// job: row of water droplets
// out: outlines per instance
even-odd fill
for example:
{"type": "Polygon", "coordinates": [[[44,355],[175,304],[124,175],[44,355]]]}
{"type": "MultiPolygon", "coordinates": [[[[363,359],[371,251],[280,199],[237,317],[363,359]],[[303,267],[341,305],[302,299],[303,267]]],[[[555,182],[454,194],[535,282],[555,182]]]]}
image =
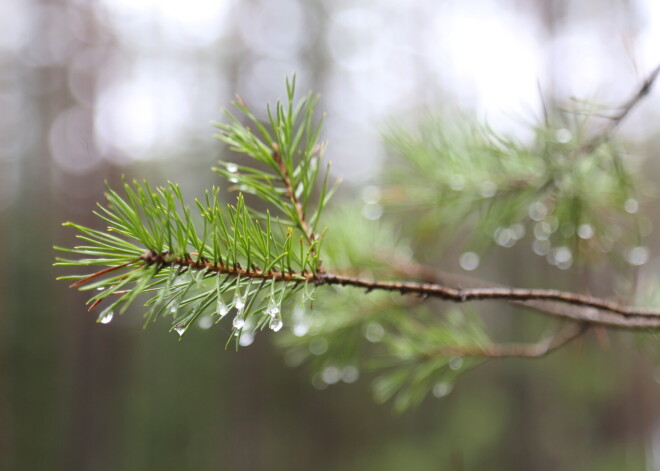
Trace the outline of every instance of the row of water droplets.
{"type": "MultiPolygon", "coordinates": [[[[201,316],[198,321],[198,326],[205,330],[209,329],[214,323],[217,323],[227,316],[232,309],[236,309],[236,314],[232,321],[232,327],[237,331],[241,331],[239,342],[240,346],[246,346],[251,344],[254,337],[254,333],[249,331],[253,326],[247,318],[245,311],[247,304],[247,300],[250,294],[251,284],[249,281],[246,287],[242,290],[240,276],[235,281],[234,295],[231,303],[226,303],[223,294],[224,294],[219,274],[216,278],[217,287],[216,285],[217,297],[215,313],[210,315],[208,314],[201,316]]],[[[281,310],[280,306],[282,300],[276,301],[272,290],[271,295],[265,313],[270,317],[269,326],[275,332],[281,330],[284,325],[281,316],[281,310]]],[[[183,336],[188,327],[189,322],[184,320],[172,328],[179,336],[183,336]]],[[[174,314],[178,311],[178,306],[173,306],[170,311],[174,314]]]]}
{"type": "MultiPolygon", "coordinates": [[[[240,278],[238,278],[236,284],[232,305],[238,311],[232,322],[233,328],[240,331],[246,327],[246,320],[245,309],[250,288],[250,283],[242,294],[240,287],[240,278]]],[[[265,314],[269,316],[269,328],[276,332],[280,331],[284,325],[281,316],[281,305],[282,299],[276,300],[275,287],[275,279],[271,283],[271,292],[265,314]]],[[[229,308],[224,302],[220,292],[220,283],[218,280],[218,301],[217,312],[221,319],[229,312],[229,308]]]]}
{"type": "MultiPolygon", "coordinates": [[[[381,218],[384,213],[384,208],[381,203],[382,195],[380,188],[371,185],[365,187],[361,193],[361,198],[364,204],[362,211],[363,217],[368,220],[377,220],[381,218]]],[[[479,185],[479,194],[485,198],[492,198],[497,192],[497,184],[487,179],[479,185]]],[[[452,189],[456,191],[463,191],[467,180],[461,175],[454,175],[451,179],[449,184],[452,189]]]]}
{"type": "Polygon", "coordinates": [[[356,366],[350,365],[342,367],[331,365],[327,366],[321,371],[312,377],[312,386],[320,390],[324,389],[330,385],[333,385],[342,382],[349,384],[356,382],[359,378],[360,374],[359,370],[356,366]]]}
{"type": "MultiPolygon", "coordinates": [[[[434,384],[431,391],[434,397],[438,398],[442,398],[450,394],[453,390],[454,386],[453,382],[449,380],[441,380],[434,384]]],[[[459,371],[463,369],[464,365],[464,361],[462,357],[458,356],[454,356],[449,359],[447,365],[450,370],[455,371],[459,371]]]]}
{"type": "MultiPolygon", "coordinates": [[[[236,316],[233,320],[232,325],[236,330],[240,330],[244,328],[246,324],[245,316],[242,310],[245,308],[247,295],[249,290],[249,286],[242,296],[240,292],[239,279],[237,285],[233,301],[233,305],[238,311],[236,316]]],[[[274,289],[272,289],[268,305],[265,312],[270,317],[269,326],[273,331],[277,332],[283,328],[283,323],[280,312],[281,299],[278,303],[275,299],[274,289]]],[[[229,312],[229,308],[224,302],[219,293],[217,312],[221,319],[229,312]]],[[[238,174],[238,166],[234,163],[226,163],[226,170],[233,174],[238,174]]],[[[231,176],[228,180],[233,183],[238,183],[239,179],[235,176],[231,176]]],[[[274,287],[275,281],[273,280],[272,286],[274,287]]],[[[219,285],[218,286],[218,292],[220,292],[219,285]]]]}

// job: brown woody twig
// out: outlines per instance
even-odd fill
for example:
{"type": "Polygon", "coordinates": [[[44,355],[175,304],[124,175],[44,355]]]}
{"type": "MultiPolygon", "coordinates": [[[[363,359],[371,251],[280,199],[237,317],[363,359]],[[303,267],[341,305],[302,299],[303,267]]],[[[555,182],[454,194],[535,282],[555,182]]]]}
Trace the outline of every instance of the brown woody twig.
{"type": "MultiPolygon", "coordinates": [[[[660,321],[657,317],[660,311],[646,310],[650,317],[626,317],[603,310],[576,304],[570,304],[542,299],[528,300],[524,301],[513,298],[506,301],[535,310],[540,313],[573,321],[602,325],[609,328],[655,329],[660,328],[660,321]]],[[[453,274],[440,271],[413,261],[396,260],[389,266],[394,272],[411,279],[421,280],[428,283],[433,283],[450,286],[458,289],[463,288],[490,288],[509,289],[503,285],[466,276],[453,274]]]]}
{"type": "Polygon", "coordinates": [[[592,137],[589,141],[579,148],[579,152],[583,152],[587,153],[593,151],[601,144],[606,141],[609,136],[641,101],[649,94],[655,82],[660,74],[660,65],[658,65],[642,83],[633,96],[619,108],[620,111],[614,115],[609,117],[609,122],[603,127],[599,133],[592,137]]]}
{"type": "MultiPolygon", "coordinates": [[[[213,263],[204,259],[195,260],[189,257],[172,257],[168,254],[159,254],[154,251],[148,251],[134,262],[141,262],[146,266],[156,264],[160,266],[176,266],[196,270],[204,270],[211,273],[232,275],[243,278],[295,283],[313,283],[318,286],[327,285],[351,286],[371,290],[397,291],[403,294],[414,294],[424,297],[432,297],[455,302],[464,302],[482,300],[501,300],[524,304],[551,315],[582,323],[627,329],[660,329],[660,311],[622,305],[596,297],[555,290],[505,288],[501,287],[489,288],[456,288],[435,283],[400,282],[394,281],[375,281],[329,273],[300,273],[273,271],[264,272],[256,267],[246,268],[213,263]]],[[[97,274],[86,277],[86,281],[96,278],[97,274]]],[[[82,279],[76,286],[84,284],[82,279]]]]}
{"type": "Polygon", "coordinates": [[[310,243],[314,241],[315,236],[308,224],[305,217],[303,208],[300,202],[296,196],[295,191],[288,170],[284,161],[278,152],[277,145],[273,143],[275,150],[272,155],[279,168],[280,176],[285,187],[286,195],[290,200],[295,210],[299,220],[300,228],[310,243]]]}
{"type": "Polygon", "coordinates": [[[435,357],[458,356],[488,358],[506,358],[510,357],[527,358],[540,358],[562,347],[571,341],[585,333],[588,328],[588,324],[570,324],[560,329],[553,334],[543,339],[536,343],[526,343],[492,344],[481,347],[475,346],[448,346],[442,347],[425,356],[429,357],[435,357]]]}

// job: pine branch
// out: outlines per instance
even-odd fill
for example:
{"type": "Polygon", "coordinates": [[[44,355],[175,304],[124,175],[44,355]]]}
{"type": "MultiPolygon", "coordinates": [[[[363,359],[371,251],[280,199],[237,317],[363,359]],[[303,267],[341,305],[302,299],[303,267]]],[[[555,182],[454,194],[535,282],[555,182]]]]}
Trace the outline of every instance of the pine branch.
{"type": "Polygon", "coordinates": [[[88,300],[91,311],[112,295],[112,300],[99,316],[99,322],[105,322],[115,309],[123,313],[139,294],[149,294],[147,320],[154,320],[169,312],[175,316],[173,329],[182,334],[192,322],[203,314],[212,312],[218,322],[233,308],[237,311],[233,323],[235,336],[239,336],[252,307],[255,314],[263,313],[260,323],[267,321],[273,330],[279,330],[282,324],[279,305],[302,287],[290,281],[306,281],[304,275],[316,272],[319,266],[318,249],[321,239],[316,240],[305,249],[303,245],[304,235],[271,219],[267,213],[262,220],[252,218],[240,194],[235,206],[222,207],[217,200],[218,191],[207,192],[205,201],[196,201],[202,220],[201,224],[194,223],[190,210],[183,204],[180,189],[176,185],[152,190],[146,183],[124,184],[125,198],[109,188],[107,195],[109,204],[95,214],[109,224],[107,231],[100,231],[69,223],[65,223],[82,233],[77,236],[88,244],[60,250],[88,257],[77,260],[57,258],[59,266],[84,266],[99,265],[107,267],[90,275],[75,275],[61,278],[75,280],[71,287],[99,291],[88,300]],[[294,238],[300,243],[300,248],[294,250],[294,238]],[[231,293],[235,296],[231,302],[226,296],[231,293]],[[271,289],[263,291],[268,281],[271,289]],[[257,297],[262,301],[255,305],[257,297]]]}
{"type": "MultiPolygon", "coordinates": [[[[591,306],[558,302],[554,300],[540,298],[531,300],[508,299],[508,302],[529,308],[541,313],[581,323],[589,323],[595,319],[602,325],[612,328],[653,329],[660,328],[660,322],[656,319],[660,311],[649,309],[640,316],[635,315],[623,317],[618,313],[611,312],[591,306]]],[[[443,272],[408,260],[396,260],[389,266],[393,271],[409,278],[422,280],[427,283],[445,285],[459,290],[467,288],[472,289],[492,289],[511,290],[512,288],[503,285],[466,276],[443,272]]]]}
{"type": "MultiPolygon", "coordinates": [[[[586,295],[554,290],[495,287],[456,288],[436,283],[369,280],[321,271],[318,255],[319,240],[313,231],[322,210],[332,193],[327,191],[327,173],[311,226],[305,214],[318,175],[321,146],[317,143],[320,126],[313,123],[315,101],[309,96],[294,104],[295,79],[287,84],[287,104],[278,103],[273,114],[269,109],[270,131],[263,126],[241,100],[235,104],[255,126],[261,137],[255,135],[230,114],[231,125],[218,125],[222,132],[218,137],[237,150],[265,163],[275,171],[275,175],[231,164],[216,170],[239,185],[242,190],[254,193],[271,202],[289,218],[277,224],[294,224],[307,242],[307,250],[294,251],[292,243],[294,236],[290,229],[277,241],[271,229],[270,215],[253,215],[240,196],[236,207],[229,207],[229,220],[221,213],[215,195],[206,195],[206,205],[197,201],[205,223],[199,235],[176,185],[151,191],[147,185],[125,186],[127,201],[109,189],[110,208],[101,208],[100,217],[110,224],[109,230],[142,243],[143,249],[118,237],[71,224],[86,235],[80,236],[93,245],[74,248],[73,252],[97,257],[79,261],[61,260],[60,264],[76,265],[101,264],[109,267],[91,275],[80,277],[72,286],[79,286],[122,268],[131,267],[130,272],[93,284],[99,288],[110,288],[113,293],[123,293],[120,301],[128,305],[137,294],[155,286],[147,284],[165,267],[176,268],[177,274],[188,270],[252,281],[269,280],[274,283],[353,286],[371,291],[380,290],[460,302],[484,300],[501,300],[522,303],[550,314],[581,322],[631,329],[656,328],[660,325],[660,311],[629,306],[586,295]],[[118,289],[134,281],[139,288],[131,293],[118,289]],[[138,269],[156,267],[147,277],[138,269]],[[190,256],[189,246],[196,250],[196,260],[190,256]],[[273,184],[278,178],[282,187],[273,184]],[[579,311],[566,306],[579,306],[579,311]]],[[[649,90],[660,69],[652,74],[614,122],[619,123],[649,90]]],[[[92,297],[92,309],[104,298],[105,294],[92,297]]]]}
{"type": "MultiPolygon", "coordinates": [[[[300,272],[271,270],[262,270],[256,267],[244,268],[239,264],[227,265],[217,260],[211,260],[201,257],[196,260],[188,255],[181,257],[165,252],[160,254],[153,250],[149,250],[131,263],[126,263],[113,269],[116,269],[142,262],[144,268],[154,265],[160,270],[164,267],[175,267],[179,270],[188,269],[218,276],[227,275],[253,281],[270,280],[275,283],[284,282],[293,284],[308,283],[318,286],[331,285],[349,286],[366,289],[368,291],[379,290],[437,298],[460,303],[487,300],[501,300],[528,304],[535,301],[549,302],[584,308],[589,310],[560,310],[541,305],[534,306],[548,314],[562,317],[583,323],[630,329],[649,329],[660,328],[660,311],[623,305],[596,297],[557,290],[509,288],[455,288],[432,283],[399,282],[389,281],[375,281],[329,273],[300,272]]],[[[111,270],[106,269],[76,282],[71,287],[79,286],[111,270]]]]}
{"type": "MultiPolygon", "coordinates": [[[[397,314],[397,334],[386,341],[394,371],[377,384],[378,397],[384,401],[396,394],[397,409],[419,402],[439,378],[451,380],[486,359],[510,357],[539,358],[561,347],[594,326],[635,330],[660,330],[660,310],[624,305],[607,299],[559,290],[512,288],[442,273],[408,261],[386,260],[389,275],[399,275],[404,280],[372,279],[329,271],[321,266],[320,256],[325,230],[318,230],[322,213],[338,185],[328,186],[329,165],[321,172],[324,146],[318,142],[321,124],[313,118],[317,99],[308,94],[298,102],[294,101],[295,79],[287,82],[287,99],[268,109],[268,123],[263,125],[240,98],[234,105],[249,120],[246,126],[228,112],[229,124],[218,124],[218,138],[235,150],[259,162],[258,168],[223,161],[215,171],[229,180],[239,193],[234,205],[219,204],[217,188],[207,193],[202,200],[195,200],[198,215],[187,208],[177,184],[152,189],[145,183],[124,184],[124,196],[108,188],[108,204],[94,213],[108,225],[105,232],[70,223],[85,245],[57,249],[78,255],[81,259],[58,259],[58,266],[100,266],[94,273],[61,277],[73,281],[71,287],[94,292],[88,301],[90,312],[104,303],[98,322],[108,323],[115,309],[122,314],[138,296],[146,297],[147,323],[171,314],[174,329],[180,336],[202,315],[219,324],[232,311],[232,337],[239,344],[242,333],[253,333],[267,326],[277,332],[283,327],[281,305],[302,290],[303,303],[324,286],[348,287],[462,303],[493,300],[517,304],[572,322],[549,337],[532,344],[492,344],[483,326],[473,320],[452,324],[449,319],[424,323],[404,310],[397,314]],[[269,205],[265,214],[246,206],[243,194],[253,194],[269,205]]],[[[432,149],[402,136],[403,148],[413,149],[409,159],[432,188],[437,177],[442,196],[463,205],[439,204],[437,194],[414,183],[394,196],[433,193],[425,202],[432,210],[449,211],[447,219],[430,215],[451,233],[477,208],[488,207],[483,228],[492,217],[499,229],[523,217],[547,242],[554,231],[545,219],[550,213],[543,201],[553,202],[556,212],[575,226],[623,211],[621,202],[631,198],[631,178],[613,155],[603,159],[595,152],[581,159],[563,159],[576,149],[587,154],[595,150],[649,92],[660,71],[659,66],[604,130],[581,147],[558,147],[555,160],[552,154],[539,156],[513,142],[488,133],[477,133],[476,158],[459,144],[446,152],[440,166],[433,153],[451,146],[445,136],[428,135],[432,149]],[[467,180],[451,181],[451,166],[471,178],[472,192],[461,193],[467,180]],[[609,202],[600,195],[608,191],[616,196],[609,202]],[[578,185],[590,179],[588,192],[578,185]]],[[[353,316],[337,328],[356,331],[367,320],[353,316]]]]}
{"type": "Polygon", "coordinates": [[[317,238],[316,232],[322,211],[336,190],[339,180],[332,187],[328,186],[330,164],[327,165],[316,204],[312,206],[312,198],[320,172],[325,145],[318,141],[323,120],[314,121],[315,107],[319,99],[310,93],[295,103],[295,78],[286,81],[287,99],[285,103],[278,102],[273,110],[268,107],[270,129],[266,128],[250,110],[240,97],[233,105],[246,116],[256,133],[249,127],[244,125],[228,111],[229,124],[214,124],[220,131],[215,137],[229,145],[231,150],[244,154],[267,165],[273,172],[264,171],[231,163],[221,162],[224,168],[212,169],[236,185],[232,189],[258,196],[280,210],[286,222],[298,227],[304,235],[308,244],[312,244],[317,238]]]}
{"type": "MultiPolygon", "coordinates": [[[[291,270],[287,271],[281,271],[274,268],[265,271],[254,265],[250,268],[242,268],[239,262],[230,266],[216,261],[211,261],[207,258],[193,258],[196,254],[190,254],[193,256],[171,256],[167,252],[159,254],[154,251],[147,251],[140,258],[145,267],[156,265],[161,269],[164,267],[174,267],[178,269],[189,269],[215,275],[228,275],[232,277],[239,277],[245,280],[269,280],[274,282],[297,283],[314,282],[315,279],[313,274],[306,272],[296,273],[291,270]]],[[[82,283],[78,281],[70,287],[78,286],[82,283]]]]}
{"type": "MultiPolygon", "coordinates": [[[[596,297],[557,290],[509,288],[481,288],[463,289],[428,283],[381,281],[374,281],[327,273],[322,273],[314,276],[317,285],[327,284],[331,285],[352,286],[366,289],[367,291],[380,290],[399,292],[403,294],[414,294],[426,297],[433,297],[456,302],[463,302],[483,300],[527,301],[536,300],[552,301],[572,305],[588,307],[621,315],[627,319],[652,318],[659,318],[657,323],[652,319],[648,325],[644,323],[640,324],[635,321],[630,322],[629,328],[639,328],[660,327],[660,311],[622,305],[596,297]]],[[[590,322],[608,324],[606,320],[600,318],[596,312],[590,322]]],[[[573,319],[583,321],[588,319],[573,319]]],[[[621,327],[628,325],[623,323],[621,327]]]]}

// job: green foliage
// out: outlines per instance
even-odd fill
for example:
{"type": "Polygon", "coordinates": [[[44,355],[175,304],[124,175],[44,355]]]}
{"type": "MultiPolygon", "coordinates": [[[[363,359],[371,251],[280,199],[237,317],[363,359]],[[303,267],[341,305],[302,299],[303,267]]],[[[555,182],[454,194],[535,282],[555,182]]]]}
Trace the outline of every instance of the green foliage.
{"type": "Polygon", "coordinates": [[[441,234],[438,243],[431,244],[434,250],[445,248],[458,235],[469,234],[465,246],[469,250],[482,251],[495,244],[509,248],[526,234],[533,234],[534,252],[547,256],[549,262],[565,269],[574,261],[595,261],[606,253],[616,253],[615,261],[620,261],[630,248],[640,244],[641,234],[636,213],[639,205],[635,181],[620,149],[609,140],[595,147],[590,145],[586,130],[587,119],[565,119],[561,126],[536,127],[534,140],[529,143],[499,135],[490,128],[460,118],[449,121],[433,115],[422,120],[414,131],[395,127],[386,137],[386,142],[398,157],[387,177],[384,203],[392,210],[403,211],[416,225],[418,233],[441,234]]]}
{"type": "MultiPolygon", "coordinates": [[[[465,309],[446,309],[442,304],[418,298],[403,297],[394,293],[373,292],[365,295],[364,291],[351,288],[326,288],[317,295],[312,308],[296,307],[292,315],[293,327],[277,337],[277,343],[286,350],[285,360],[294,367],[305,363],[316,386],[325,386],[339,381],[352,382],[354,371],[366,371],[375,373],[374,392],[379,403],[391,400],[399,413],[419,403],[431,392],[439,398],[449,393],[458,377],[484,361],[480,358],[463,357],[452,352],[453,347],[485,347],[491,343],[480,319],[465,309]]],[[[411,252],[409,243],[401,232],[386,220],[365,221],[359,206],[342,207],[327,214],[325,221],[331,229],[323,255],[328,265],[346,270],[357,270],[361,277],[382,279],[398,277],[392,269],[392,260],[408,260],[411,252]]]]}
{"type": "Polygon", "coordinates": [[[458,376],[483,363],[483,359],[451,353],[455,348],[480,346],[485,347],[491,343],[486,334],[480,319],[474,315],[467,316],[462,310],[454,309],[449,311],[443,321],[437,322],[431,312],[423,312],[415,318],[408,316],[402,317],[394,327],[395,331],[393,335],[384,337],[387,354],[373,365],[386,371],[374,382],[376,399],[380,402],[384,402],[394,397],[395,410],[401,412],[420,403],[430,391],[437,397],[442,397],[450,393],[458,376]]]}
{"type": "Polygon", "coordinates": [[[121,315],[140,294],[146,295],[146,322],[153,321],[164,315],[172,315],[172,329],[181,335],[199,318],[205,323],[222,321],[231,309],[235,310],[232,335],[238,339],[241,333],[253,333],[267,325],[276,331],[282,328],[281,304],[307,285],[308,274],[319,271],[322,236],[315,233],[322,211],[335,189],[328,187],[328,173],[324,176],[316,203],[312,196],[320,171],[323,146],[318,144],[320,125],[313,120],[315,101],[310,95],[294,104],[294,81],[287,83],[287,103],[277,103],[274,114],[269,112],[271,129],[267,130],[243,104],[235,104],[258,129],[263,139],[258,139],[230,113],[230,125],[220,125],[220,139],[230,144],[234,150],[247,153],[272,169],[274,173],[221,162],[224,168],[215,170],[230,179],[241,190],[234,205],[225,205],[219,202],[219,189],[208,191],[202,200],[194,200],[199,213],[195,214],[185,204],[179,187],[175,184],[151,189],[147,183],[124,184],[124,196],[109,188],[106,194],[109,203],[94,213],[108,225],[105,232],[67,222],[87,245],[57,249],[79,255],[80,259],[57,259],[60,266],[101,266],[106,268],[92,275],[71,275],[60,278],[75,281],[73,285],[95,292],[88,301],[92,310],[103,301],[106,305],[99,316],[99,322],[109,322],[117,309],[121,315]],[[242,193],[252,193],[262,198],[282,214],[272,218],[270,212],[259,213],[246,206],[242,193]],[[307,223],[307,214],[312,214],[311,225],[307,223]]]}
{"type": "Polygon", "coordinates": [[[327,272],[337,270],[363,279],[398,280],[414,277],[404,267],[420,265],[413,257],[430,264],[445,254],[446,247],[460,245],[482,253],[494,244],[509,248],[528,234],[535,252],[560,268],[569,269],[573,261],[594,261],[603,253],[623,253],[640,244],[641,226],[637,214],[636,178],[616,146],[607,140],[594,145],[587,138],[585,120],[535,129],[535,141],[527,143],[500,136],[487,127],[461,120],[448,121],[433,116],[421,122],[416,132],[396,128],[385,139],[401,158],[385,172],[381,188],[367,187],[364,209],[352,201],[325,214],[324,209],[338,186],[329,184],[329,166],[321,163],[325,147],[319,140],[322,122],[315,119],[316,98],[309,94],[296,102],[295,80],[287,81],[285,101],[267,109],[268,122],[262,123],[240,99],[234,104],[242,119],[227,111],[227,124],[217,124],[217,138],[251,159],[249,166],[223,161],[215,170],[239,193],[234,204],[221,203],[216,187],[204,194],[191,211],[175,183],[153,189],[146,183],[124,184],[122,193],[107,189],[107,204],[94,213],[108,226],[102,231],[68,222],[84,245],[57,249],[81,257],[76,259],[58,258],[57,266],[101,267],[96,273],[61,277],[90,292],[90,311],[102,303],[99,322],[109,323],[115,311],[121,314],[140,296],[144,301],[146,323],[171,315],[172,329],[182,336],[195,322],[204,327],[226,322],[232,311],[231,336],[237,346],[250,344],[255,333],[268,326],[275,332],[290,324],[277,339],[290,365],[307,364],[317,387],[356,380],[361,371],[375,371],[374,391],[378,402],[392,401],[397,412],[418,404],[430,393],[440,398],[450,392],[459,375],[484,362],[493,342],[477,314],[435,301],[381,291],[368,294],[355,288],[325,287],[321,296],[317,292],[327,272]],[[256,210],[246,204],[244,193],[266,202],[267,209],[256,210]],[[386,214],[362,212],[383,205],[386,214]],[[330,228],[326,239],[322,222],[330,228]],[[290,309],[282,307],[290,299],[290,309]]]}
{"type": "MultiPolygon", "coordinates": [[[[99,321],[104,323],[116,308],[122,314],[139,294],[148,294],[146,322],[155,320],[165,313],[173,316],[173,328],[181,335],[193,322],[206,313],[219,323],[232,307],[244,318],[264,313],[258,327],[263,327],[270,301],[274,302],[278,310],[281,302],[302,286],[298,281],[305,281],[300,275],[292,275],[292,282],[275,288],[275,281],[269,278],[268,273],[316,271],[318,267],[317,241],[305,249],[295,250],[294,239],[301,248],[302,234],[267,217],[264,223],[251,217],[240,194],[235,206],[229,205],[225,208],[217,200],[217,190],[207,193],[204,202],[196,201],[202,217],[201,230],[197,228],[177,186],[173,184],[166,188],[160,187],[153,191],[145,184],[124,185],[125,199],[112,189],[107,191],[108,206],[95,213],[108,224],[106,233],[71,223],[64,224],[81,232],[77,237],[89,244],[61,250],[88,257],[74,260],[58,259],[58,266],[97,265],[111,267],[112,275],[85,284],[81,289],[99,291],[87,301],[93,306],[107,299],[109,303],[99,316],[99,321]],[[258,266],[264,275],[256,277],[240,267],[258,266]],[[193,264],[203,265],[203,269],[192,270],[193,264]],[[263,300],[255,304],[255,299],[260,295],[263,300]]],[[[61,277],[81,283],[90,279],[87,274],[61,277]]]]}
{"type": "Polygon", "coordinates": [[[310,240],[317,229],[322,212],[338,185],[328,187],[330,163],[328,163],[316,205],[312,207],[312,198],[321,167],[321,160],[326,146],[318,142],[323,120],[316,123],[314,119],[314,110],[318,99],[310,93],[298,102],[294,101],[295,77],[290,83],[287,79],[287,105],[278,102],[274,111],[268,105],[269,131],[241,101],[233,102],[234,106],[245,115],[255,131],[244,125],[231,113],[227,112],[228,124],[215,123],[220,132],[214,136],[229,145],[231,150],[245,154],[266,166],[267,170],[221,162],[222,167],[213,169],[234,184],[233,188],[257,196],[281,211],[284,222],[296,225],[310,240]]]}
{"type": "Polygon", "coordinates": [[[363,208],[358,204],[352,203],[338,206],[328,211],[324,219],[330,230],[330,243],[324,245],[324,258],[329,266],[339,270],[351,272],[357,270],[362,273],[378,279],[396,277],[392,270],[391,263],[394,258],[409,259],[411,255],[411,246],[410,237],[400,226],[396,227],[390,219],[366,220],[363,214],[363,208]]]}
{"type": "MultiPolygon", "coordinates": [[[[326,216],[331,236],[325,245],[324,256],[329,265],[366,278],[389,279],[401,277],[396,265],[409,263],[414,252],[427,263],[447,257],[447,249],[458,244],[481,253],[496,244],[508,249],[527,234],[535,251],[560,268],[569,269],[572,262],[593,262],[609,252],[618,263],[630,248],[641,243],[637,197],[638,179],[610,140],[588,151],[585,123],[577,120],[571,128],[537,128],[535,142],[528,144],[498,135],[491,129],[466,120],[449,122],[434,116],[422,121],[414,131],[395,129],[385,139],[400,158],[388,165],[383,178],[385,185],[363,189],[364,207],[352,203],[326,216]],[[365,219],[370,206],[385,206],[385,217],[374,221],[365,219]],[[571,254],[568,263],[552,260],[562,246],[571,254]]],[[[392,400],[398,412],[420,403],[430,392],[439,398],[450,392],[457,377],[488,359],[451,353],[493,346],[484,324],[467,309],[447,308],[440,303],[401,300],[396,296],[353,291],[349,294],[318,296],[314,311],[298,311],[299,330],[278,338],[292,364],[306,362],[316,381],[342,379],[335,374],[353,366],[378,372],[374,384],[377,401],[392,400]]]]}

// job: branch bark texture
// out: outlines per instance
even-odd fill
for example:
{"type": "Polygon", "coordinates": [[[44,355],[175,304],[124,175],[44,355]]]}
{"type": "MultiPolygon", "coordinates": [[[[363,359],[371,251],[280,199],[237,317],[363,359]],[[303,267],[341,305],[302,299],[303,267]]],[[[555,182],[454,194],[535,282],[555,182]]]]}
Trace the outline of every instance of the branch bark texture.
{"type": "MultiPolygon", "coordinates": [[[[168,254],[159,254],[153,251],[148,251],[134,262],[147,266],[156,265],[160,267],[170,266],[193,270],[203,270],[213,273],[239,276],[243,279],[268,280],[292,283],[312,283],[317,286],[330,285],[346,286],[360,288],[370,291],[377,290],[417,295],[423,297],[432,297],[460,303],[474,301],[495,300],[519,303],[531,307],[548,315],[571,320],[582,324],[597,325],[627,329],[660,329],[660,311],[656,310],[623,305],[597,297],[556,290],[508,288],[503,287],[481,288],[457,288],[436,283],[423,283],[407,281],[386,281],[372,280],[330,273],[302,273],[275,271],[265,272],[256,267],[246,268],[213,263],[203,258],[196,260],[189,257],[172,257],[168,254]]],[[[73,284],[79,286],[98,276],[101,271],[73,284]]]]}

